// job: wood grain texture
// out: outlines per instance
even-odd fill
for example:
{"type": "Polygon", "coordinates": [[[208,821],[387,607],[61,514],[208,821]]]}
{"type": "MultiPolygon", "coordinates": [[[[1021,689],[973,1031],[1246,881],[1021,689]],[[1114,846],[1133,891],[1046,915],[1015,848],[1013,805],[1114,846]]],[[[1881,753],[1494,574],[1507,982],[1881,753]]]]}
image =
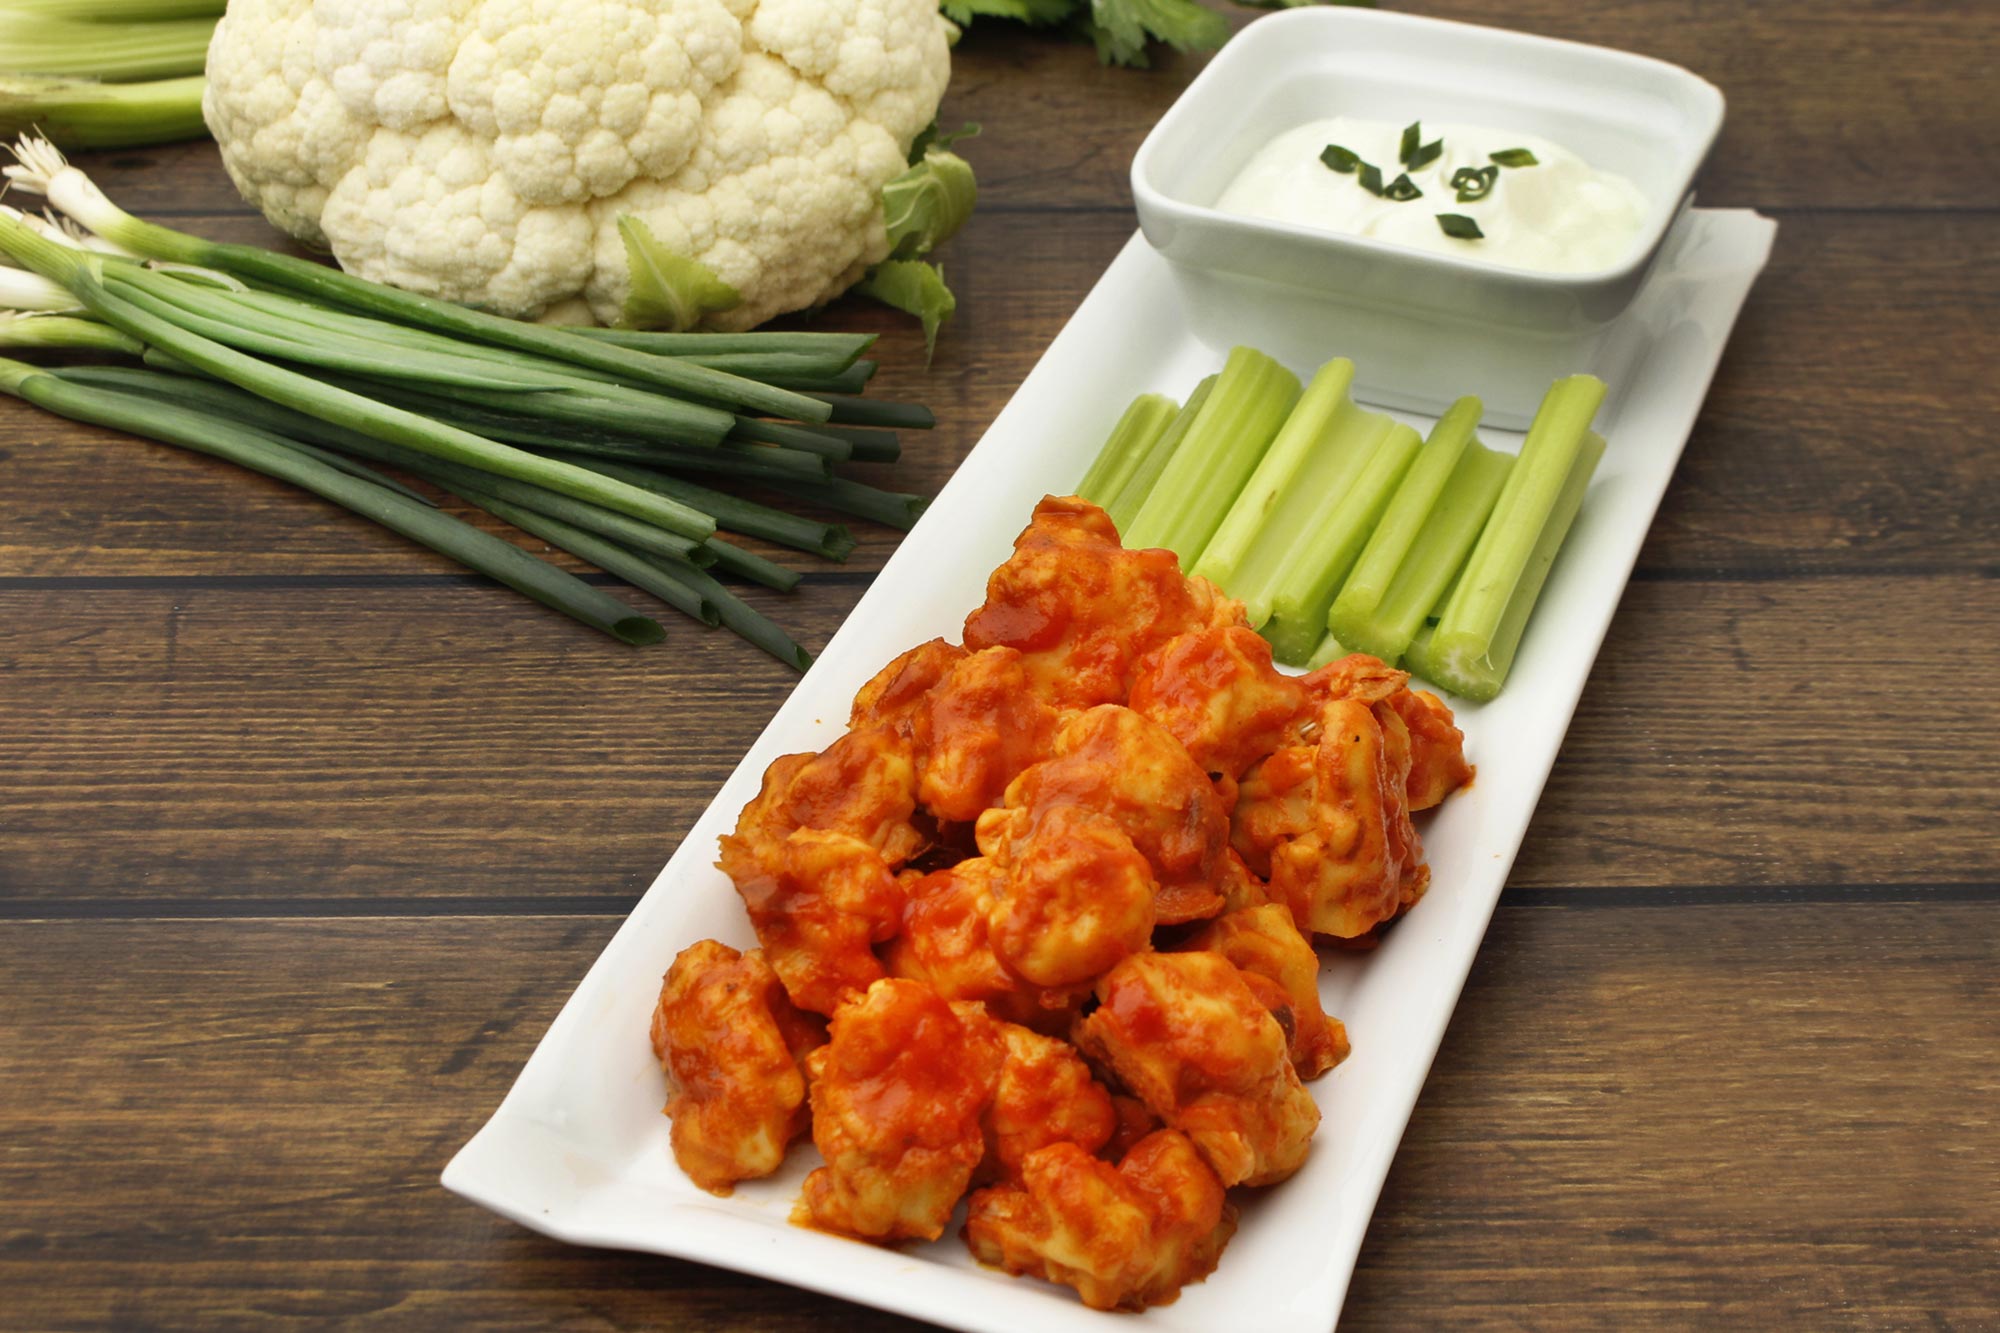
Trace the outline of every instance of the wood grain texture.
{"type": "MultiPolygon", "coordinates": [[[[1501,908],[1378,1209],[1342,1327],[1773,1326],[1784,1323],[1975,1326],[2000,1316],[1994,1045],[2000,1038],[2000,906],[1748,907],[1587,912],[1501,908]]],[[[547,919],[0,924],[0,1075],[11,1092],[0,1104],[1,1283],[12,1293],[8,1321],[220,1328],[300,1318],[411,1327],[495,1325],[730,1330],[915,1327],[821,1298],[688,1263],[567,1247],[532,1236],[442,1192],[435,1174],[498,1099],[614,921],[547,919]]]]}
{"type": "MultiPolygon", "coordinates": [[[[286,900],[478,902],[493,896],[621,902],[643,890],[789,690],[794,676],[725,635],[676,622],[662,650],[635,654],[469,580],[388,588],[220,586],[0,593],[0,677],[25,728],[0,733],[0,766],[17,780],[0,787],[0,905],[13,914],[94,912],[117,900],[171,901],[181,909],[284,910],[286,900]]],[[[1994,882],[1993,831],[2000,821],[2000,753],[1969,742],[2000,715],[2000,679],[1985,671],[1907,707],[1883,708],[1870,694],[1892,670],[1917,678],[1933,666],[1935,643],[2000,641],[2000,585],[1989,579],[1894,579],[1740,583],[1652,581],[1630,587],[1513,876],[1518,885],[1553,888],[1964,884],[1994,882]],[[1932,639],[1910,644],[1898,613],[1914,601],[1931,608],[1932,639]]],[[[855,586],[809,586],[791,599],[759,594],[761,603],[818,648],[860,593],[855,586]]]]}

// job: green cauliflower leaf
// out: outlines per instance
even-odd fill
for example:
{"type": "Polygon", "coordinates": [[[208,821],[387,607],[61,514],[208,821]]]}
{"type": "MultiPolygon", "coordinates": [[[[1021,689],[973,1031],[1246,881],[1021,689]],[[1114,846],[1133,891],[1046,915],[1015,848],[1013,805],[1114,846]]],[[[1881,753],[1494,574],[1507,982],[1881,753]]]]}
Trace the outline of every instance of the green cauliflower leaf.
{"type": "Polygon", "coordinates": [[[881,193],[885,226],[895,259],[915,259],[928,253],[955,235],[971,215],[977,199],[977,184],[970,165],[955,154],[933,145],[918,163],[885,185],[881,193]]]}
{"type": "Polygon", "coordinates": [[[891,259],[875,265],[853,291],[920,319],[925,333],[927,362],[933,353],[939,328],[955,312],[956,300],[944,282],[941,269],[927,262],[891,259]]]}
{"type": "Polygon", "coordinates": [[[631,215],[620,215],[617,224],[628,260],[629,290],[621,320],[625,327],[681,332],[695,327],[705,315],[730,309],[741,303],[740,294],[702,263],[662,245],[643,221],[631,215]]]}

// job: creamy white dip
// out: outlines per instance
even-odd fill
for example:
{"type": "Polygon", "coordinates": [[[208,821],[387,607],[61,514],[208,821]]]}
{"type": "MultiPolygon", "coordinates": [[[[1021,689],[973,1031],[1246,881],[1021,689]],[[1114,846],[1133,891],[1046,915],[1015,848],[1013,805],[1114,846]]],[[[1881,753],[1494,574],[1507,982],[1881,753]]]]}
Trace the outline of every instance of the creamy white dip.
{"type": "Polygon", "coordinates": [[[1443,141],[1438,158],[1408,175],[1423,196],[1403,203],[1375,195],[1359,184],[1359,175],[1331,170],[1320,157],[1328,145],[1340,145],[1379,169],[1385,187],[1406,171],[1398,156],[1405,124],[1341,117],[1311,122],[1277,136],[1252,156],[1216,202],[1217,210],[1374,238],[1421,250],[1476,258],[1521,269],[1555,273],[1585,272],[1613,267],[1626,258],[1647,221],[1648,203],[1637,187],[1625,177],[1596,169],[1565,148],[1546,139],[1516,131],[1446,123],[1422,123],[1422,142],[1443,141]],[[1461,203],[1450,181],[1459,168],[1487,168],[1491,153],[1526,148],[1538,165],[1501,168],[1485,198],[1461,203]],[[1444,233],[1436,219],[1439,213],[1472,217],[1484,238],[1458,240],[1444,233]]]}

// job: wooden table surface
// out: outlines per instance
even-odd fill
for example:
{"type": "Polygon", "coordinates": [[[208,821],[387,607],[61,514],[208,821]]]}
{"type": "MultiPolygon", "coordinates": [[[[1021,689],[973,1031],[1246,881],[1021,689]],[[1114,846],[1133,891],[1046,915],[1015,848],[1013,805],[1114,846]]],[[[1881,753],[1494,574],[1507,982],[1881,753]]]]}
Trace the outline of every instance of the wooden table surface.
{"type": "MultiPolygon", "coordinates": [[[[1996,420],[2000,422],[2000,7],[1948,0],[1443,1],[1423,11],[1618,46],[1684,63],[1723,87],[1730,110],[1701,198],[1766,211],[1782,228],[1643,553],[1377,1210],[1344,1317],[1350,1326],[2000,1326],[2000,707],[1996,420]]],[[[283,1322],[760,1329],[909,1327],[872,1311],[697,1265],[554,1244],[445,1194],[437,1172],[497,1103],[562,1001],[796,678],[735,640],[672,623],[669,646],[628,651],[275,482],[0,404],[0,1285],[0,1325],[225,1327],[283,1322]]],[[[926,375],[914,335],[859,302],[838,306],[833,323],[885,329],[882,392],[931,402],[942,422],[895,474],[930,492],[974,442],[1134,226],[1125,177],[1132,150],[1199,65],[1171,58],[1149,73],[1100,70],[1087,48],[1000,29],[964,42],[943,118],[980,120],[981,211],[946,257],[961,308],[926,375]]],[[[201,143],[89,160],[110,192],[136,210],[217,237],[269,241],[201,143]]],[[[815,648],[831,634],[894,543],[873,529],[852,561],[767,604],[815,648]]]]}

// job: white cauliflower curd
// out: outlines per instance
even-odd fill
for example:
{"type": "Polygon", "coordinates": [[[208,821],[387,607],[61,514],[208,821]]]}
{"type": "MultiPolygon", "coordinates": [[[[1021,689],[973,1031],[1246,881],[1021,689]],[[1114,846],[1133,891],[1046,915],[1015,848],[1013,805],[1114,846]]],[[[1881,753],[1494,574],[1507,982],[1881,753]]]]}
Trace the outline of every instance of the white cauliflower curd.
{"type": "Polygon", "coordinates": [[[516,317],[621,319],[631,285],[622,216],[636,218],[666,252],[700,262],[741,299],[724,311],[708,305],[704,326],[737,330],[833,298],[889,253],[880,190],[903,171],[914,139],[932,121],[949,77],[948,26],[933,0],[231,0],[209,50],[205,115],[236,186],[280,228],[330,251],[349,273],[516,317]]]}

